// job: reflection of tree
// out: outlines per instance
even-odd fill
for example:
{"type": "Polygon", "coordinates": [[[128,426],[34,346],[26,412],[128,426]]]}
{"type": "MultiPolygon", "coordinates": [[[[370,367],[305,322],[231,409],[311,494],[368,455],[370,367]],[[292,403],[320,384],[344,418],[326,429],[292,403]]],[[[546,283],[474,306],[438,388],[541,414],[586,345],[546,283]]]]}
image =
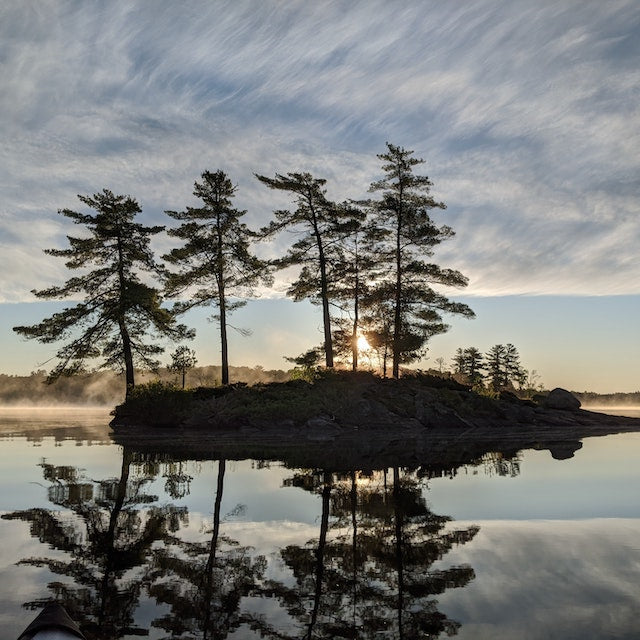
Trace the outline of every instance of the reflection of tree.
{"type": "Polygon", "coordinates": [[[153,542],[171,537],[168,531],[176,531],[186,516],[186,509],[150,507],[143,514],[135,506],[156,501],[156,497],[144,494],[142,490],[149,477],[130,477],[132,454],[124,449],[120,477],[93,483],[87,482],[79,469],[66,466],[58,467],[42,462],[44,478],[51,483],[48,492],[49,501],[65,510],[33,509],[6,514],[2,518],[23,520],[30,523],[31,535],[65,555],[54,558],[34,557],[21,560],[20,564],[49,568],[52,573],[70,578],[70,582],[56,581],[49,583],[50,596],[26,603],[26,607],[36,609],[52,598],[63,604],[73,619],[77,621],[88,638],[116,639],[126,635],[145,635],[149,632],[133,624],[142,586],[140,571],[135,569],[144,565],[153,542]]]}
{"type": "Polygon", "coordinates": [[[437,601],[431,597],[453,587],[462,587],[475,577],[470,566],[455,566],[443,569],[432,568],[454,545],[466,543],[477,534],[477,526],[455,530],[447,527],[449,517],[434,515],[426,506],[418,480],[412,474],[403,474],[397,467],[393,469],[393,484],[389,490],[384,474],[384,484],[376,483],[374,474],[369,477],[354,472],[342,478],[325,472],[296,474],[288,483],[320,494],[322,504],[318,539],[303,546],[291,545],[282,550],[281,557],[295,578],[295,586],[277,581],[266,581],[263,594],[278,599],[298,626],[289,636],[259,617],[254,618],[254,626],[263,636],[275,638],[415,638],[436,637],[442,633],[455,634],[459,625],[437,610],[437,601]]]}
{"type": "Polygon", "coordinates": [[[220,534],[222,496],[224,487],[225,459],[218,462],[218,473],[211,539],[206,542],[191,542],[175,539],[168,546],[154,550],[148,576],[150,584],[149,594],[159,602],[171,605],[170,613],[153,621],[152,625],[166,631],[170,637],[196,637],[221,639],[240,626],[243,620],[240,610],[241,597],[248,595],[264,572],[266,562],[264,557],[250,558],[247,548],[239,547],[236,542],[220,534]]]}

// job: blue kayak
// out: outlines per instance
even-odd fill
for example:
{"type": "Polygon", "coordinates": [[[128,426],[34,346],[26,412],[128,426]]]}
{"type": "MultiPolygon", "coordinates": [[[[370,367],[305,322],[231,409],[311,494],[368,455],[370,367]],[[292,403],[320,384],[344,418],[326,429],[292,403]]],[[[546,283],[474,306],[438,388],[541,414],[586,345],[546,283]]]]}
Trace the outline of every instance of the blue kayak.
{"type": "Polygon", "coordinates": [[[59,603],[51,602],[46,605],[39,614],[29,625],[17,640],[78,640],[76,639],[86,640],[79,627],[71,618],[66,611],[59,603]]]}

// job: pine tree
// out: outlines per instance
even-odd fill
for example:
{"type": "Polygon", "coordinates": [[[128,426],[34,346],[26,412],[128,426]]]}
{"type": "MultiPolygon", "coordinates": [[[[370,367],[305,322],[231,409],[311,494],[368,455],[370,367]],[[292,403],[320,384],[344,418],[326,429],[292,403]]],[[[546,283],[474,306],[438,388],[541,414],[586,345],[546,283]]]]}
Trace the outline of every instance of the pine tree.
{"type": "Polygon", "coordinates": [[[475,347],[469,347],[464,350],[466,371],[465,372],[472,384],[476,384],[481,382],[483,377],[482,372],[484,368],[483,357],[482,353],[475,347]]]}
{"type": "Polygon", "coordinates": [[[58,212],[86,229],[82,237],[68,236],[69,249],[45,249],[46,254],[66,259],[66,267],[71,270],[82,270],[82,274],[71,278],[63,285],[32,292],[40,299],[82,299],[79,303],[53,315],[36,325],[12,328],[19,334],[46,344],[66,340],[55,356],[60,360],[48,377],[49,383],[64,375],[70,375],[83,370],[86,362],[102,358],[101,366],[124,369],[127,395],[134,386],[134,368],[136,364],[155,369],[159,363],[155,357],[164,350],[161,346],[144,342],[148,333],[176,340],[193,336],[183,325],[176,324],[174,315],[162,305],[158,289],[141,281],[140,275],[143,271],[159,278],[163,269],[155,262],[150,246],[150,238],[163,230],[162,226],[146,227],[134,221],[141,210],[137,202],[129,196],[117,195],[106,189],[92,196],[78,196],[80,201],[98,213],[79,213],[65,208],[58,212]]]}
{"type": "Polygon", "coordinates": [[[382,199],[368,203],[373,215],[373,222],[384,235],[376,245],[376,259],[379,269],[376,287],[383,292],[390,292],[393,308],[393,376],[398,378],[400,363],[411,361],[422,356],[424,347],[429,338],[448,329],[441,316],[442,312],[457,314],[467,317],[474,317],[473,311],[465,304],[452,302],[434,290],[431,285],[465,287],[468,280],[458,271],[446,269],[428,261],[437,245],[455,234],[449,226],[436,226],[428,213],[433,209],[446,209],[444,203],[436,201],[430,192],[432,183],[428,177],[415,175],[414,167],[425,161],[412,157],[413,152],[387,143],[387,152],[378,156],[384,162],[382,169],[386,176],[370,185],[370,192],[382,192],[382,199]]]}
{"type": "Polygon", "coordinates": [[[453,361],[455,368],[455,372],[465,376],[471,384],[476,384],[482,381],[482,371],[484,368],[483,356],[479,350],[475,347],[469,347],[464,349],[460,348],[457,349],[453,361]]]}
{"type": "Polygon", "coordinates": [[[369,290],[369,280],[373,265],[369,249],[371,229],[364,224],[366,214],[352,205],[344,203],[345,219],[337,235],[342,235],[336,249],[338,257],[332,267],[331,298],[341,314],[334,321],[339,327],[333,333],[334,351],[340,355],[349,355],[353,371],[357,370],[359,353],[358,340],[361,334],[363,305],[369,290]]]}
{"type": "Polygon", "coordinates": [[[172,361],[167,370],[180,374],[182,381],[182,388],[185,389],[186,379],[186,374],[188,370],[194,368],[197,362],[197,359],[194,351],[185,345],[180,345],[171,355],[172,361]]]}
{"type": "Polygon", "coordinates": [[[221,378],[223,384],[229,384],[229,366],[227,328],[229,315],[235,310],[245,305],[247,300],[231,300],[232,296],[240,297],[253,295],[254,288],[260,284],[269,285],[272,279],[266,264],[250,252],[250,242],[254,235],[240,219],[246,212],[233,207],[232,202],[236,189],[226,174],[220,170],[214,172],[205,171],[201,175],[202,181],[194,184],[194,195],[202,200],[203,207],[188,207],[183,212],[165,211],[169,216],[183,223],[177,228],[168,230],[168,234],[184,241],[183,245],[170,251],[164,258],[167,262],[177,266],[178,270],[167,278],[167,295],[175,296],[188,290],[190,299],[176,304],[175,312],[182,313],[196,306],[216,305],[218,312],[214,317],[219,321],[222,367],[221,378]]]}
{"type": "Polygon", "coordinates": [[[275,220],[260,231],[266,238],[283,230],[299,232],[300,237],[288,250],[286,255],[275,263],[277,267],[302,266],[298,277],[287,292],[295,301],[307,299],[322,305],[325,363],[326,367],[333,367],[333,339],[331,326],[330,299],[332,284],[335,278],[333,269],[339,257],[337,249],[345,233],[345,224],[349,224],[352,214],[347,208],[338,206],[326,197],[326,180],[314,177],[308,173],[289,173],[285,175],[277,174],[272,178],[256,174],[257,178],[269,188],[289,192],[295,197],[296,210],[278,210],[274,212],[275,220]]]}
{"type": "Polygon", "coordinates": [[[485,356],[486,368],[486,374],[489,382],[493,390],[497,391],[507,384],[507,380],[505,368],[505,356],[506,350],[504,344],[496,344],[489,350],[485,356]]]}
{"type": "Polygon", "coordinates": [[[520,356],[516,347],[513,344],[509,343],[505,345],[504,364],[504,368],[506,383],[507,384],[516,382],[520,388],[526,382],[527,374],[526,370],[520,365],[520,356]]]}
{"type": "Polygon", "coordinates": [[[454,365],[454,373],[464,375],[466,375],[466,357],[464,348],[459,347],[456,351],[452,361],[454,365]]]}

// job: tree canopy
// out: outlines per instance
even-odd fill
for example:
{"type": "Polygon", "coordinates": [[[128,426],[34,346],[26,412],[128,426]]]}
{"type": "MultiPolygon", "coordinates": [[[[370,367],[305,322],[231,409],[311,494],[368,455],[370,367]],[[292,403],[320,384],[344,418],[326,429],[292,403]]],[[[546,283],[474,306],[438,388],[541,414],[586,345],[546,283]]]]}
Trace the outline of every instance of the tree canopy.
{"type": "Polygon", "coordinates": [[[134,386],[134,364],[153,369],[160,364],[156,358],[164,349],[158,343],[146,341],[150,332],[155,338],[166,337],[176,340],[193,335],[185,326],[176,323],[174,315],[163,306],[159,289],[141,280],[141,273],[158,279],[163,271],[154,259],[150,246],[150,238],[164,230],[163,226],[144,226],[134,220],[141,210],[137,202],[129,196],[117,195],[106,189],[92,196],[78,196],[79,200],[97,213],[80,213],[66,208],[58,212],[86,230],[81,237],[68,236],[69,248],[44,250],[49,255],[65,258],[67,268],[81,273],[67,280],[64,284],[33,292],[36,297],[43,299],[81,299],[77,303],[32,326],[17,326],[12,329],[23,336],[46,344],[64,340],[65,344],[56,353],[58,362],[49,375],[49,381],[82,371],[87,363],[102,358],[101,366],[125,369],[127,392],[134,386]]]}
{"type": "Polygon", "coordinates": [[[270,236],[285,229],[294,230],[300,235],[283,257],[275,262],[276,266],[283,268],[294,265],[301,267],[297,280],[292,283],[287,294],[297,301],[307,298],[322,305],[325,363],[326,367],[333,367],[334,359],[330,307],[331,290],[337,278],[336,267],[340,262],[341,255],[340,251],[341,241],[353,230],[357,220],[363,216],[353,208],[338,205],[326,198],[325,179],[313,177],[310,173],[289,173],[285,175],[277,174],[272,178],[256,174],[257,178],[269,188],[289,192],[294,195],[296,208],[292,210],[276,210],[274,214],[275,220],[261,230],[264,236],[270,236]]]}
{"type": "Polygon", "coordinates": [[[236,188],[224,172],[220,170],[213,172],[206,171],[201,174],[202,182],[195,182],[193,194],[202,200],[203,207],[188,207],[183,212],[165,211],[169,216],[183,223],[177,228],[168,230],[168,234],[183,241],[183,245],[172,250],[163,257],[168,262],[177,267],[177,271],[169,275],[167,282],[167,291],[170,296],[189,291],[189,299],[176,304],[175,311],[180,313],[197,306],[215,305],[218,311],[215,317],[219,322],[222,365],[222,384],[229,384],[228,340],[227,335],[228,315],[247,302],[238,297],[252,295],[254,288],[260,284],[271,285],[272,278],[265,262],[257,258],[250,250],[250,242],[254,235],[241,220],[246,212],[231,206],[236,188]]]}
{"type": "Polygon", "coordinates": [[[445,332],[448,328],[442,317],[443,312],[471,318],[475,315],[467,305],[451,301],[433,289],[433,285],[465,287],[469,281],[458,271],[444,268],[428,260],[433,254],[435,247],[455,234],[447,225],[437,226],[430,216],[431,209],[446,209],[445,204],[436,200],[431,193],[432,182],[427,176],[415,175],[414,168],[425,161],[413,157],[413,151],[387,143],[387,152],[377,156],[383,161],[383,178],[370,184],[370,192],[381,192],[380,200],[370,200],[366,203],[372,215],[372,219],[380,234],[374,250],[377,267],[372,302],[391,306],[392,324],[391,344],[393,363],[393,376],[398,378],[400,364],[418,359],[423,353],[423,347],[431,336],[445,332]]]}

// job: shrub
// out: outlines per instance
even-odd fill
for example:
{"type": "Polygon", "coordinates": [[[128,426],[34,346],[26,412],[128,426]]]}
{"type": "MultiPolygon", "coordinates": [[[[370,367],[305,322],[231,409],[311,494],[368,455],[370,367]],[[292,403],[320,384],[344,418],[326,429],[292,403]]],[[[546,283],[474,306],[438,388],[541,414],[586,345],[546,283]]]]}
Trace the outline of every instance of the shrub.
{"type": "Polygon", "coordinates": [[[115,412],[117,417],[125,416],[134,419],[139,418],[145,425],[156,426],[176,426],[187,414],[193,400],[193,392],[182,389],[172,382],[155,381],[139,385],[133,388],[124,404],[117,407],[115,412]]]}

